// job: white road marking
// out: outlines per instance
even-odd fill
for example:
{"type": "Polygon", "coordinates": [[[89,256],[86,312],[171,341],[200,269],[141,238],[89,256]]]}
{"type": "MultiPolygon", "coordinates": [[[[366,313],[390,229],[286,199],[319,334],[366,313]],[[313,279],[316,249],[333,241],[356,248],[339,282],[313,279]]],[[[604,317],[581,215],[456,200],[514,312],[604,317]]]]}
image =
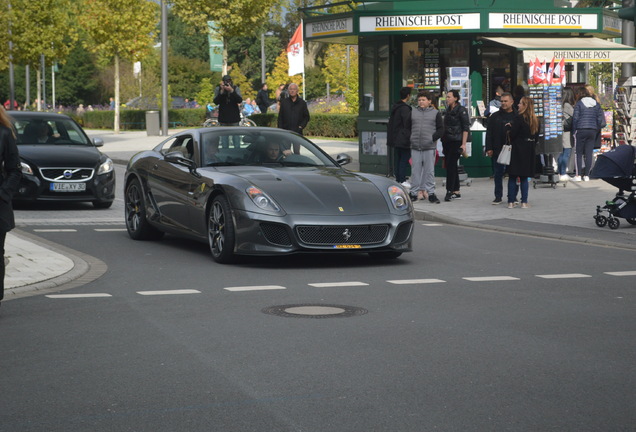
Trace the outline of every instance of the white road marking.
{"type": "Polygon", "coordinates": [[[617,272],[605,272],[605,274],[615,276],[636,276],[636,271],[621,271],[617,272]]]}
{"type": "Polygon", "coordinates": [[[287,287],[272,285],[265,285],[263,286],[242,286],[230,287],[226,287],[223,289],[229,291],[234,292],[248,291],[271,290],[283,290],[287,287]]]}
{"type": "Polygon", "coordinates": [[[492,276],[488,277],[463,277],[462,279],[475,282],[499,281],[508,281],[519,280],[521,279],[509,276],[492,276]]]}
{"type": "Polygon", "coordinates": [[[422,226],[434,227],[439,226],[443,226],[443,224],[439,223],[423,223],[422,226]]]}
{"type": "Polygon", "coordinates": [[[446,281],[438,279],[408,279],[406,280],[389,280],[387,281],[388,283],[401,285],[402,284],[420,284],[441,283],[446,282],[446,281]]]}
{"type": "Polygon", "coordinates": [[[559,279],[578,278],[583,278],[591,277],[593,276],[584,274],[576,273],[572,273],[570,274],[553,274],[539,275],[535,275],[536,277],[548,279],[559,279]]]}
{"type": "Polygon", "coordinates": [[[97,228],[93,230],[97,232],[124,232],[128,230],[125,228],[109,228],[99,229],[97,228]]]}
{"type": "Polygon", "coordinates": [[[91,298],[108,297],[112,297],[112,295],[111,294],[103,293],[94,293],[90,294],[57,294],[45,295],[46,297],[54,299],[77,298],[91,298]]]}
{"type": "Polygon", "coordinates": [[[56,232],[77,232],[77,230],[75,229],[35,229],[32,231],[37,232],[49,233],[56,232]]]}
{"type": "Polygon", "coordinates": [[[351,282],[344,282],[322,283],[310,283],[307,285],[314,287],[338,287],[359,286],[368,286],[369,284],[362,282],[353,281],[351,282]]]}
{"type": "Polygon", "coordinates": [[[191,289],[182,289],[180,290],[170,290],[148,291],[138,291],[137,293],[141,295],[171,295],[192,294],[197,294],[202,292],[197,290],[191,289]]]}

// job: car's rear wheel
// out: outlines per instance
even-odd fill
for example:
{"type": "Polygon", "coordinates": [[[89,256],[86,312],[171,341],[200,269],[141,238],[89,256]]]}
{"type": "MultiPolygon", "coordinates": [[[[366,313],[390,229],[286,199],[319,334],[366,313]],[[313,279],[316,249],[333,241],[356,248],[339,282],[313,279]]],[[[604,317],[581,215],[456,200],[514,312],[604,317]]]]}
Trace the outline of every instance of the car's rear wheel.
{"type": "Polygon", "coordinates": [[[395,259],[401,256],[403,252],[387,251],[385,252],[370,252],[369,255],[371,258],[385,260],[391,259],[395,259]]]}
{"type": "Polygon", "coordinates": [[[126,226],[130,237],[135,240],[154,240],[159,239],[165,234],[151,225],[146,218],[146,210],[142,187],[138,179],[133,179],[128,185],[125,192],[125,212],[126,226]]]}
{"type": "Polygon", "coordinates": [[[234,261],[235,231],[231,214],[231,209],[227,197],[220,195],[213,199],[208,220],[208,237],[210,250],[214,260],[219,263],[229,263],[234,261]]]}

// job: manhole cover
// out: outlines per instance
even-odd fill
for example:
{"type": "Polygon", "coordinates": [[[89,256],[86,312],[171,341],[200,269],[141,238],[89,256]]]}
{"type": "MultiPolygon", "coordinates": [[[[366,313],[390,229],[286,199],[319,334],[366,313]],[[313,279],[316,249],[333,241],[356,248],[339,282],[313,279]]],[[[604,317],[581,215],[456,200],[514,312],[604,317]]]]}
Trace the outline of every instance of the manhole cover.
{"type": "Polygon", "coordinates": [[[299,318],[334,318],[360,316],[369,312],[365,309],[357,307],[338,305],[309,304],[293,304],[289,305],[272,306],[263,309],[262,312],[267,314],[284,317],[299,318]]]}

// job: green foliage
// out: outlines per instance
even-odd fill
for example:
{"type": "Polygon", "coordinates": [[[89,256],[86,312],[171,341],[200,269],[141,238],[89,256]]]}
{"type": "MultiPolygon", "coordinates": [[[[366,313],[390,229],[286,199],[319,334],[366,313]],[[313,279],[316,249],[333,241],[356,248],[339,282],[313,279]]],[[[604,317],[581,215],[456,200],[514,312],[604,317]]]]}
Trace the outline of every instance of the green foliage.
{"type": "Polygon", "coordinates": [[[175,15],[173,9],[169,7],[168,20],[168,27],[169,49],[173,55],[199,60],[209,64],[209,55],[207,31],[204,31],[196,27],[189,25],[182,20],[179,16],[175,15]]]}
{"type": "Polygon", "coordinates": [[[317,66],[315,67],[306,68],[305,72],[306,86],[307,84],[306,93],[306,98],[309,100],[318,98],[326,96],[326,82],[324,76],[320,67],[317,66]]]}
{"type": "Polygon", "coordinates": [[[315,114],[311,114],[311,119],[305,130],[305,135],[326,137],[345,138],[355,137],[358,135],[357,126],[357,115],[347,114],[315,114]]]}
{"type": "Polygon", "coordinates": [[[212,103],[214,96],[214,90],[215,86],[211,78],[203,78],[201,81],[199,91],[196,95],[196,98],[200,105],[204,106],[208,103],[212,103]]]}
{"type": "Polygon", "coordinates": [[[65,65],[60,66],[59,71],[56,75],[56,96],[58,103],[64,105],[95,104],[99,102],[97,95],[99,85],[97,68],[92,58],[86,49],[78,44],[74,48],[70,53],[65,65]]]}
{"type": "Polygon", "coordinates": [[[256,92],[247,78],[243,73],[237,63],[233,63],[228,69],[228,73],[232,78],[234,85],[240,86],[241,94],[244,100],[247,98],[255,98],[256,92]]]}
{"type": "Polygon", "coordinates": [[[82,43],[91,51],[98,53],[107,59],[111,59],[117,56],[121,58],[136,61],[141,59],[147,55],[152,46],[158,20],[159,9],[156,3],[145,0],[80,0],[81,12],[79,16],[79,22],[86,33],[82,43]]]}
{"type": "MultiPolygon", "coordinates": [[[[74,45],[78,38],[76,22],[76,18],[73,14],[74,9],[72,0],[11,0],[11,13],[6,15],[14,29],[12,33],[13,45],[13,58],[15,63],[19,64],[35,66],[39,64],[42,53],[48,66],[56,62],[63,63],[74,45]]],[[[5,14],[7,1],[1,12],[5,14]]]]}
{"type": "MultiPolygon", "coordinates": [[[[168,111],[169,127],[198,127],[203,123],[205,115],[205,109],[199,108],[197,109],[172,109],[168,111]]],[[[93,111],[85,113],[83,119],[84,127],[90,129],[112,129],[114,126],[114,111],[93,111]]],[[[142,110],[125,110],[120,111],[121,127],[122,130],[144,130],[146,127],[146,111],[142,110]]]]}
{"type": "Polygon", "coordinates": [[[191,59],[178,55],[172,55],[169,59],[168,72],[172,95],[190,98],[197,94],[200,89],[200,84],[203,79],[211,76],[209,64],[197,59],[191,59]]]}
{"type": "Polygon", "coordinates": [[[348,103],[347,105],[349,112],[358,113],[358,103],[359,99],[358,92],[358,55],[356,47],[338,44],[330,44],[326,51],[324,73],[326,81],[330,83],[330,89],[332,93],[343,93],[348,103]]]}
{"type": "Polygon", "coordinates": [[[289,66],[286,50],[282,50],[276,60],[274,68],[271,73],[267,74],[267,81],[271,89],[274,90],[281,84],[288,84],[293,82],[299,85],[300,94],[303,95],[303,82],[301,73],[290,77],[288,74],[289,66]]]}

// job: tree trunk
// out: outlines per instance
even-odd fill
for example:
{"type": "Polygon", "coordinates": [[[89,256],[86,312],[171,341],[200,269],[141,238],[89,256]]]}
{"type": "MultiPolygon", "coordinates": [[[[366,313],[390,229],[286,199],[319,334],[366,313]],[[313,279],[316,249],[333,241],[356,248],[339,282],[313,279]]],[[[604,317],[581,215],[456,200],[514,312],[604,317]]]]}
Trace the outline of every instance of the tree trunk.
{"type": "Polygon", "coordinates": [[[120,87],[119,61],[119,56],[115,55],[114,59],[115,65],[114,79],[115,89],[115,99],[114,122],[114,133],[118,134],[120,131],[120,97],[119,93],[120,87]]]}

